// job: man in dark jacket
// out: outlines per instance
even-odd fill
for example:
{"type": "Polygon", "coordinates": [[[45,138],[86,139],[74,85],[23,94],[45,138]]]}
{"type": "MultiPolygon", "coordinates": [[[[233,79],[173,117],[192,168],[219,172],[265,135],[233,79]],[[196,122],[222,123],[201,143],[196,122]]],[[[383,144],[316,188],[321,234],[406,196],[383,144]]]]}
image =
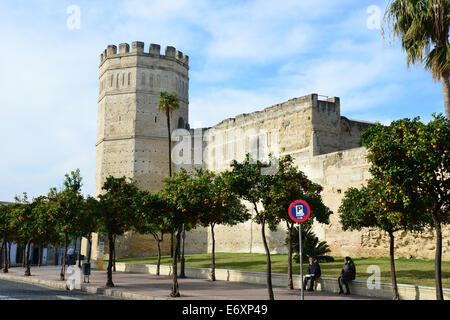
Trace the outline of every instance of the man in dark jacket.
{"type": "Polygon", "coordinates": [[[310,283],[308,291],[313,291],[314,285],[314,281],[320,277],[321,275],[321,271],[319,263],[312,257],[309,257],[309,265],[303,283],[303,288],[306,288],[308,280],[309,278],[310,282],[310,283]]]}

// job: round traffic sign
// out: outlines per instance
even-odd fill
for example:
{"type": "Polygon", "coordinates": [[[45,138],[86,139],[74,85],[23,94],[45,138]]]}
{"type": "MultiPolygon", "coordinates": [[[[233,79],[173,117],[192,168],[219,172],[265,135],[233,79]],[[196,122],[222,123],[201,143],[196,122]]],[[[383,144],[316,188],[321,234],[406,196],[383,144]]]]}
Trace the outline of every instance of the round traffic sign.
{"type": "Polygon", "coordinates": [[[290,204],[288,211],[290,217],[294,222],[301,223],[306,221],[309,217],[311,213],[311,211],[310,207],[306,201],[301,200],[297,200],[293,202],[290,204]]]}

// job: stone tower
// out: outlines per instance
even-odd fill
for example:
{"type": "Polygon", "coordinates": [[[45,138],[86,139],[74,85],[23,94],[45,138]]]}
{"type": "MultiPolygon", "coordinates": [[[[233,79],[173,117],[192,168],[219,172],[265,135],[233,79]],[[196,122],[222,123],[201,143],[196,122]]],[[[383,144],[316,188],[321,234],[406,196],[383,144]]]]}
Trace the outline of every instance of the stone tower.
{"type": "MultiPolygon", "coordinates": [[[[168,139],[166,115],[157,109],[160,91],[176,92],[179,99],[180,108],[172,113],[171,120],[171,130],[187,127],[188,121],[188,107],[189,103],[188,92],[189,83],[188,70],[188,56],[168,45],[163,56],[160,52],[160,45],[150,44],[149,51],[145,52],[143,42],[133,42],[131,47],[127,44],[120,44],[118,53],[116,45],[109,45],[100,56],[100,63],[96,159],[95,194],[100,194],[102,184],[108,175],[118,177],[125,176],[135,179],[141,188],[154,192],[162,187],[162,178],[169,175],[168,162],[168,139]]],[[[138,235],[126,235],[118,245],[118,256],[139,255],[148,255],[152,249],[143,247],[141,242],[149,242],[143,245],[154,246],[154,240],[138,241],[138,235]]]]}

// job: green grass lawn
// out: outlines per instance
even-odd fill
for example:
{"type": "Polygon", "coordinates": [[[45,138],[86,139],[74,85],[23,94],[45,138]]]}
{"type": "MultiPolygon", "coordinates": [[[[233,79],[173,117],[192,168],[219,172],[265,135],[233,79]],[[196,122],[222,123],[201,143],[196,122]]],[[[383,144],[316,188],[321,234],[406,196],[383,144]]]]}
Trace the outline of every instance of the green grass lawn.
{"type": "MultiPolygon", "coordinates": [[[[397,274],[398,283],[428,286],[435,286],[434,273],[434,260],[423,260],[399,258],[395,261],[397,274]]],[[[252,271],[258,271],[262,272],[266,271],[266,258],[265,254],[229,253],[216,253],[216,269],[226,269],[252,271]]],[[[357,270],[357,280],[366,280],[372,274],[366,273],[367,267],[371,265],[376,265],[380,267],[381,271],[381,282],[391,282],[390,273],[390,265],[389,258],[355,258],[354,260],[357,270]]],[[[336,262],[325,263],[321,263],[322,276],[327,277],[338,277],[342,268],[344,257],[334,257],[336,262]]],[[[211,265],[211,254],[196,254],[194,255],[185,255],[186,266],[209,268],[211,265]]],[[[277,273],[287,273],[287,255],[279,254],[271,254],[272,266],[272,272],[277,273]]],[[[450,262],[442,262],[442,277],[443,287],[450,288],[450,262]]],[[[150,264],[156,264],[157,257],[140,258],[120,259],[119,262],[141,263],[150,264]]],[[[161,260],[162,265],[171,265],[172,259],[168,256],[164,256],[161,260]]],[[[294,264],[294,273],[299,275],[300,269],[299,264],[294,264]]],[[[304,268],[306,272],[307,265],[305,263],[304,268]]]]}

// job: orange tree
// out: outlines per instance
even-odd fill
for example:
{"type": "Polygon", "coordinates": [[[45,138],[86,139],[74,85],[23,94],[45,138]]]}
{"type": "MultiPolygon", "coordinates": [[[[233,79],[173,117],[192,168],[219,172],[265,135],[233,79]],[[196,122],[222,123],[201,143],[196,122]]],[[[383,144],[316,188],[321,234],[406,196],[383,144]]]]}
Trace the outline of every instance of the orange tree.
{"type": "Polygon", "coordinates": [[[192,195],[198,208],[199,222],[203,227],[209,227],[211,231],[212,248],[211,249],[211,280],[215,282],[215,236],[214,229],[217,224],[230,226],[247,221],[251,217],[248,211],[242,203],[239,198],[231,189],[228,183],[230,176],[229,172],[225,172],[216,176],[213,172],[207,170],[197,169],[193,175],[194,183],[199,186],[199,190],[192,195]]]}
{"type": "Polygon", "coordinates": [[[101,211],[100,202],[95,198],[88,195],[84,202],[83,208],[81,216],[82,222],[79,228],[79,235],[83,236],[87,239],[88,243],[87,260],[86,258],[87,263],[90,263],[91,256],[92,240],[92,233],[96,231],[100,227],[98,227],[101,211]]]}
{"type": "Polygon", "coordinates": [[[98,231],[107,235],[109,244],[109,255],[107,271],[107,287],[115,287],[112,278],[112,267],[113,263],[112,258],[114,254],[115,246],[114,240],[115,236],[119,236],[130,230],[135,220],[135,198],[138,194],[139,190],[135,181],[127,181],[127,177],[115,178],[109,175],[103,185],[102,189],[104,193],[99,195],[99,204],[101,213],[98,220],[98,231]]]}
{"type": "Polygon", "coordinates": [[[233,160],[231,164],[232,170],[230,171],[228,179],[231,190],[244,200],[248,201],[252,206],[255,212],[253,219],[256,223],[261,225],[261,231],[262,239],[266,254],[267,265],[266,274],[266,279],[269,299],[274,301],[271,273],[271,262],[270,251],[267,243],[265,226],[267,225],[270,230],[275,230],[279,223],[272,211],[258,208],[258,204],[266,200],[269,193],[272,177],[264,172],[272,167],[272,163],[262,162],[258,160],[254,160],[250,158],[250,154],[247,154],[245,160],[241,162],[233,160]]]}
{"type": "Polygon", "coordinates": [[[169,233],[174,231],[169,225],[164,222],[164,216],[168,210],[167,202],[163,201],[160,195],[156,193],[153,194],[147,191],[140,191],[138,195],[135,199],[136,217],[133,226],[134,230],[142,234],[151,234],[154,238],[157,244],[158,257],[157,264],[157,275],[160,275],[161,253],[161,243],[163,240],[164,233],[169,233]]]}
{"type": "Polygon", "coordinates": [[[4,250],[3,256],[4,260],[4,266],[3,271],[4,273],[8,273],[8,264],[7,243],[12,239],[13,235],[13,230],[11,226],[11,211],[12,205],[0,205],[0,233],[3,238],[3,242],[2,247],[4,250]]]}
{"type": "Polygon", "coordinates": [[[427,124],[422,123],[418,118],[394,121],[387,128],[379,124],[364,131],[361,137],[364,146],[368,148],[368,158],[372,165],[369,172],[376,178],[388,182],[395,187],[400,187],[402,191],[402,199],[409,203],[408,207],[415,214],[418,224],[424,223],[434,229],[436,234],[435,269],[436,295],[438,300],[443,300],[441,263],[442,257],[442,225],[449,224],[450,192],[450,127],[447,119],[441,115],[433,115],[433,119],[427,124]],[[426,215],[422,214],[425,207],[426,215]]]}
{"type": "Polygon", "coordinates": [[[43,196],[39,196],[33,200],[32,207],[33,216],[36,220],[36,230],[35,234],[33,238],[33,244],[40,246],[39,259],[39,264],[40,266],[41,254],[41,249],[43,245],[47,244],[51,244],[57,246],[62,244],[62,239],[61,235],[57,230],[54,225],[54,221],[50,214],[50,207],[49,200],[43,196]]]}
{"type": "Polygon", "coordinates": [[[268,193],[264,199],[264,206],[267,211],[270,211],[277,221],[285,221],[288,231],[288,288],[293,289],[292,271],[293,231],[296,224],[290,217],[288,213],[288,209],[291,203],[296,200],[303,200],[307,202],[311,209],[311,218],[320,223],[329,223],[329,217],[332,213],[323,203],[321,195],[323,188],[318,184],[314,183],[308,179],[304,173],[294,166],[292,157],[289,155],[282,157],[278,162],[278,168],[276,172],[272,177],[268,193]]]}
{"type": "Polygon", "coordinates": [[[82,179],[80,175],[80,171],[77,168],[77,170],[65,175],[64,188],[58,192],[56,188],[51,189],[48,195],[49,203],[49,208],[48,213],[55,224],[55,227],[58,232],[64,235],[64,249],[61,269],[60,274],[60,280],[65,280],[65,265],[68,243],[72,238],[74,233],[81,223],[81,219],[80,219],[84,204],[83,196],[81,195],[82,179]]]}
{"type": "Polygon", "coordinates": [[[13,205],[11,210],[12,216],[12,225],[17,231],[17,235],[16,240],[18,244],[27,248],[26,253],[24,258],[25,266],[25,276],[31,276],[30,263],[30,254],[31,244],[36,236],[37,232],[37,226],[38,226],[36,217],[34,215],[33,208],[34,204],[29,202],[28,197],[26,193],[24,193],[22,198],[17,196],[15,198],[16,201],[13,205]]]}
{"type": "MultiPolygon", "coordinates": [[[[89,246],[89,250],[87,260],[87,262],[90,262],[91,249],[92,241],[92,232],[95,232],[98,228],[98,222],[100,213],[100,208],[99,203],[94,197],[89,196],[85,199],[83,199],[83,203],[77,217],[78,224],[73,227],[71,234],[72,238],[77,239],[80,237],[84,237],[88,240],[89,246]]],[[[79,260],[79,267],[81,263],[81,260],[79,260]]]]}
{"type": "Polygon", "coordinates": [[[195,227],[199,219],[199,212],[197,204],[193,196],[198,192],[202,192],[202,187],[196,184],[196,183],[185,169],[182,169],[175,173],[172,177],[164,179],[164,185],[159,194],[169,209],[164,214],[162,220],[162,227],[176,231],[176,236],[175,253],[172,260],[173,274],[172,288],[170,294],[171,297],[180,297],[177,270],[177,259],[183,223],[187,229],[195,227]]]}
{"type": "Polygon", "coordinates": [[[17,223],[15,223],[14,211],[13,210],[15,205],[16,204],[12,203],[7,205],[8,207],[6,210],[3,205],[4,213],[6,214],[7,232],[7,244],[9,241],[8,256],[8,262],[7,267],[10,268],[11,264],[10,257],[10,253],[12,242],[19,243],[19,235],[18,230],[17,223]]]}
{"type": "Polygon", "coordinates": [[[340,217],[340,221],[344,230],[360,230],[363,228],[376,228],[388,233],[390,242],[389,250],[391,270],[391,275],[393,294],[393,299],[398,301],[399,297],[396,277],[394,247],[395,249],[395,238],[394,233],[400,230],[417,231],[421,231],[423,226],[419,222],[424,220],[419,218],[414,214],[410,214],[415,211],[408,208],[409,202],[403,198],[404,191],[398,186],[393,186],[388,182],[382,182],[376,179],[368,180],[368,185],[360,188],[349,188],[346,192],[339,209],[340,217]]]}

